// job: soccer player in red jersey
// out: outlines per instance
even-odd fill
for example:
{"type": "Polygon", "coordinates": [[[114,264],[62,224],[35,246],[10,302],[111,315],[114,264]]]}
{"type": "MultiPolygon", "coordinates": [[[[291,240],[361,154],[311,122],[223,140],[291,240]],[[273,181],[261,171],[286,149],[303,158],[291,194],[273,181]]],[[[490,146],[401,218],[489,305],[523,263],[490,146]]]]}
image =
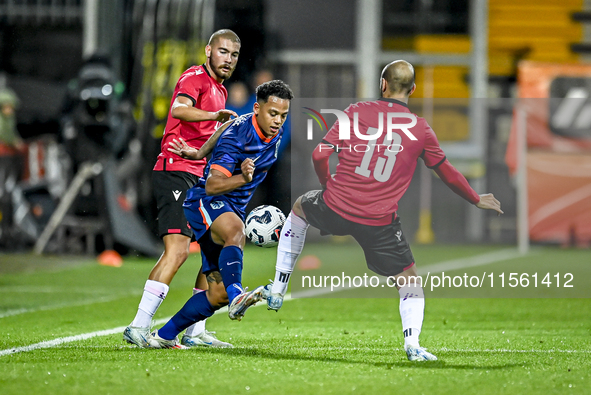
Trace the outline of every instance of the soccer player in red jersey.
{"type": "Polygon", "coordinates": [[[383,69],[381,77],[381,99],[374,101],[359,102],[351,105],[345,110],[350,125],[342,135],[338,120],[313,152],[314,167],[323,190],[310,191],[297,199],[281,233],[277,255],[275,280],[266,295],[268,308],[278,310],[281,306],[293,268],[303,248],[307,227],[311,225],[321,230],[323,234],[352,235],[363,249],[369,269],[381,275],[396,277],[400,299],[400,309],[407,356],[410,361],[437,360],[435,356],[420,346],[418,337],[422,327],[424,312],[424,296],[422,286],[413,282],[417,275],[415,261],[405,237],[397,214],[398,202],[409,186],[419,158],[430,168],[456,193],[481,209],[491,209],[501,213],[500,202],[491,194],[478,195],[470,186],[464,176],[451,165],[439,145],[436,135],[424,119],[412,114],[407,106],[409,97],[415,90],[414,69],[410,63],[400,60],[389,64],[383,69]],[[339,161],[334,176],[329,171],[329,156],[337,152],[339,161]],[[369,140],[373,133],[380,137],[369,140]]]}
{"type": "MultiPolygon", "coordinates": [[[[153,186],[158,208],[158,232],[164,243],[164,252],[152,270],[146,283],[136,316],[133,321],[125,330],[123,336],[124,340],[143,348],[147,347],[146,338],[149,333],[152,318],[167,294],[169,285],[177,271],[188,257],[192,233],[185,218],[182,206],[187,190],[194,186],[203,174],[206,163],[203,155],[200,160],[190,160],[174,153],[177,146],[182,143],[191,148],[200,149],[213,134],[219,125],[238,115],[232,111],[224,109],[228,93],[222,83],[232,75],[237,63],[241,45],[239,37],[231,30],[224,29],[214,32],[205,48],[207,60],[205,64],[191,67],[181,75],[175,88],[163,138],[161,144],[161,150],[153,170],[153,186]]],[[[183,337],[183,345],[190,346],[232,347],[231,344],[217,340],[213,334],[205,330],[205,320],[189,328],[183,337]]],[[[207,282],[201,270],[197,277],[194,294],[207,289],[207,282]]]]}

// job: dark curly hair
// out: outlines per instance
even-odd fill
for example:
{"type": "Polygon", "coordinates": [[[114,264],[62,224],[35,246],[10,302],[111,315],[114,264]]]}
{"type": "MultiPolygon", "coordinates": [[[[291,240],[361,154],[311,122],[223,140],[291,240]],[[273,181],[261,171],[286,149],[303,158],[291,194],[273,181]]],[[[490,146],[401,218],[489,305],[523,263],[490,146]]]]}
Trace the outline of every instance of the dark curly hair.
{"type": "Polygon", "coordinates": [[[266,103],[271,95],[282,99],[291,100],[293,99],[293,92],[287,84],[281,80],[274,80],[263,83],[256,88],[256,98],[258,102],[266,103]]]}

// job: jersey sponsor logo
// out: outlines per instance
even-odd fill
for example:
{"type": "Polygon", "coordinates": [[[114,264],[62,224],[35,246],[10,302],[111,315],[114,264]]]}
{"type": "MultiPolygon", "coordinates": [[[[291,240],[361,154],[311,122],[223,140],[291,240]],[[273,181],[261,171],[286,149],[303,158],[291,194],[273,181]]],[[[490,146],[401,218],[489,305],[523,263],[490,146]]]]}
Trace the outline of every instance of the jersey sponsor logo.
{"type": "Polygon", "coordinates": [[[221,201],[214,201],[210,203],[210,206],[215,210],[220,209],[225,206],[225,203],[221,201]]]}
{"type": "MultiPolygon", "coordinates": [[[[393,139],[394,130],[400,130],[412,141],[418,140],[410,130],[417,124],[417,116],[411,113],[399,112],[378,113],[378,127],[375,133],[371,133],[363,134],[359,129],[359,112],[353,112],[353,131],[356,137],[361,140],[368,141],[376,140],[384,133],[384,123],[386,123],[386,133],[389,140],[393,139]],[[409,120],[411,122],[405,121],[399,123],[401,118],[409,120]]],[[[324,130],[323,126],[328,129],[326,121],[320,113],[330,113],[336,115],[339,123],[339,140],[351,140],[351,114],[347,115],[344,111],[333,109],[321,109],[319,112],[307,107],[303,108],[312,112],[303,112],[312,117],[320,127],[322,132],[324,130]]],[[[313,140],[313,123],[311,118],[307,123],[307,140],[313,140]]]]}
{"type": "Polygon", "coordinates": [[[175,190],[177,191],[172,191],[174,197],[177,202],[179,198],[182,192],[183,191],[175,190]]]}

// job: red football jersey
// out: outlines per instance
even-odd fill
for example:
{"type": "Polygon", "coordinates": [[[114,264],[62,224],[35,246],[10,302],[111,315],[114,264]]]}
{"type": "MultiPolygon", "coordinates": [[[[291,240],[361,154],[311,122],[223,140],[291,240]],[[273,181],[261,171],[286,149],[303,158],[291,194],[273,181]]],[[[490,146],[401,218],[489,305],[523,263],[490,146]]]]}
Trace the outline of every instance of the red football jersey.
{"type": "Polygon", "coordinates": [[[412,114],[405,103],[392,99],[383,98],[375,101],[354,103],[345,110],[350,120],[350,138],[341,140],[339,134],[339,121],[335,123],[323,140],[326,149],[334,149],[338,154],[339,162],[334,176],[328,180],[324,198],[327,205],[334,211],[346,219],[363,224],[377,226],[391,223],[398,207],[398,202],[408,188],[416,167],[418,158],[422,158],[428,167],[436,167],[445,161],[445,155],[439,145],[436,135],[424,119],[412,114]],[[375,134],[380,126],[380,116],[382,129],[381,136],[374,140],[363,140],[355,134],[355,119],[358,118],[358,134],[365,135],[375,134]],[[388,137],[388,125],[410,125],[416,119],[416,125],[406,128],[392,128],[391,141],[388,137]]]}
{"type": "MultiPolygon", "coordinates": [[[[169,143],[175,138],[182,137],[188,145],[197,149],[201,148],[204,144],[220,125],[218,121],[187,122],[173,118],[169,110],[165,131],[161,143],[161,152],[158,157],[154,169],[158,171],[182,171],[202,176],[206,163],[205,158],[199,161],[184,159],[168,151],[169,143]]],[[[193,106],[205,111],[216,112],[226,107],[227,91],[225,87],[210,76],[205,65],[191,67],[180,76],[174,91],[171,102],[171,108],[175,98],[179,95],[187,97],[193,102],[193,106]]]]}

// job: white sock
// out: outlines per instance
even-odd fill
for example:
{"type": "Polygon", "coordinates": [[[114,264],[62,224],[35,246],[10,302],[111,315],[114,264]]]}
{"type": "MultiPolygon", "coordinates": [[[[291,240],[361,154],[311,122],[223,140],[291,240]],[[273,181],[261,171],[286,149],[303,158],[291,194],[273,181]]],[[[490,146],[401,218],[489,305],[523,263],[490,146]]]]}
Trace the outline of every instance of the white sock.
{"type": "Polygon", "coordinates": [[[296,262],[303,249],[307,230],[309,224],[302,218],[296,215],[292,211],[288,216],[284,225],[281,231],[281,235],[278,246],[276,265],[276,273],[271,293],[285,295],[289,282],[290,277],[296,262]]]}
{"type": "Polygon", "coordinates": [[[138,309],[136,316],[130,326],[145,328],[151,328],[151,321],[155,313],[166,296],[170,287],[163,283],[151,280],[147,280],[145,284],[144,290],[138,309]]]}
{"type": "MultiPolygon", "coordinates": [[[[195,323],[186,329],[185,335],[192,337],[194,337],[204,332],[205,331],[205,327],[206,319],[203,320],[195,323]]],[[[193,295],[194,295],[200,292],[202,292],[205,290],[194,288],[193,291],[193,295]]]]}
{"type": "Polygon", "coordinates": [[[405,349],[409,346],[419,347],[419,335],[421,331],[424,315],[424,307],[425,305],[423,287],[413,284],[409,284],[399,288],[400,300],[399,308],[402,322],[403,332],[405,343],[405,349]]]}

